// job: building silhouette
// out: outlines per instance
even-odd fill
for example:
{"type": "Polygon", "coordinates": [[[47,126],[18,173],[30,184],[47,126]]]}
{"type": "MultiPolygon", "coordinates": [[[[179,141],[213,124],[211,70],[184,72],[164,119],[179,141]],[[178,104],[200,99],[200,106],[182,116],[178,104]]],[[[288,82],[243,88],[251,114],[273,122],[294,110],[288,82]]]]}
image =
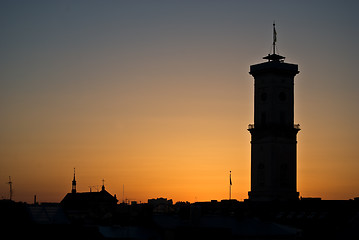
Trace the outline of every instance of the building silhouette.
{"type": "Polygon", "coordinates": [[[267,62],[251,65],[249,73],[254,77],[254,124],[249,124],[248,129],[251,135],[251,190],[249,193],[249,199],[255,201],[288,200],[293,200],[298,199],[297,184],[297,134],[300,129],[298,124],[294,124],[294,76],[299,73],[298,69],[298,65],[284,62],[285,57],[279,55],[275,53],[276,32],[273,27],[273,53],[263,58],[267,60],[267,62]]]}
{"type": "Polygon", "coordinates": [[[105,184],[102,185],[101,191],[97,192],[77,192],[76,189],[75,171],[74,176],[72,183],[71,193],[67,193],[60,203],[70,221],[80,223],[102,223],[107,221],[113,213],[116,208],[118,200],[117,201],[116,195],[112,196],[109,192],[105,190],[105,184]]]}

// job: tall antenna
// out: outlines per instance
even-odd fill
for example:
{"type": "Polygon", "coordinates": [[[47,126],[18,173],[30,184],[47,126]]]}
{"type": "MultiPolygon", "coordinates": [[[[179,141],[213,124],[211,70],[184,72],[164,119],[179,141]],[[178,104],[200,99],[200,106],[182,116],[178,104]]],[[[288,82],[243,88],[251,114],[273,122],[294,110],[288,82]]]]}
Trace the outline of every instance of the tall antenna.
{"type": "Polygon", "coordinates": [[[9,200],[12,200],[13,192],[12,184],[11,177],[10,175],[9,178],[9,182],[8,182],[10,190],[9,188],[9,200]]]}

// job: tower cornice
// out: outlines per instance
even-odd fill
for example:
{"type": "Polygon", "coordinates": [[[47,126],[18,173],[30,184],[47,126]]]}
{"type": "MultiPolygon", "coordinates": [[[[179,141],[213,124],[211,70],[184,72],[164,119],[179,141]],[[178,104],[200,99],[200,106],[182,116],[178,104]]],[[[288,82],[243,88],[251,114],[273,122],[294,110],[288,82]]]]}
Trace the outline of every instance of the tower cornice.
{"type": "Polygon", "coordinates": [[[249,74],[250,74],[255,77],[256,76],[263,74],[273,73],[276,74],[288,74],[294,76],[299,73],[298,69],[298,65],[296,64],[287,63],[275,61],[269,61],[271,62],[266,62],[252,65],[250,66],[250,70],[249,74]]]}

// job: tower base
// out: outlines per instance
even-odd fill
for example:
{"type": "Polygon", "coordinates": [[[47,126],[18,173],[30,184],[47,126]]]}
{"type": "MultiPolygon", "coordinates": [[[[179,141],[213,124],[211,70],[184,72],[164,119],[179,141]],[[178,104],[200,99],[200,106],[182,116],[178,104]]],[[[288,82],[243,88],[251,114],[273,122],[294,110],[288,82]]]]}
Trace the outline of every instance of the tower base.
{"type": "Polygon", "coordinates": [[[249,193],[248,191],[249,200],[254,201],[292,201],[299,200],[299,192],[287,191],[270,191],[272,192],[264,191],[250,191],[249,193]]]}

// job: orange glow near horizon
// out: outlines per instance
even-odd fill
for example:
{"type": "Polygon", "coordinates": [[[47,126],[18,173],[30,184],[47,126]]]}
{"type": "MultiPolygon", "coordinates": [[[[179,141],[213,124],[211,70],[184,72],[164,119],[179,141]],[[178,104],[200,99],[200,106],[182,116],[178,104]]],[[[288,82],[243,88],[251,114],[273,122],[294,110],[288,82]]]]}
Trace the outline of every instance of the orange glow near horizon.
{"type": "Polygon", "coordinates": [[[24,1],[23,5],[9,2],[0,3],[0,27],[4,33],[0,41],[0,198],[9,198],[8,176],[12,177],[15,201],[32,202],[35,194],[39,202],[59,202],[70,191],[74,167],[76,168],[77,190],[83,192],[96,189],[104,178],[106,189],[121,201],[125,185],[125,199],[146,202],[150,198],[164,197],[175,201],[203,201],[229,199],[229,171],[232,171],[232,198],[240,200],[246,199],[250,190],[250,137],[247,126],[253,122],[253,79],[248,73],[250,65],[262,62],[271,46],[272,20],[275,16],[280,54],[286,56],[286,62],[298,64],[300,73],[295,77],[295,123],[299,123],[302,129],[298,134],[298,190],[303,197],[321,197],[325,199],[349,199],[359,196],[359,154],[357,150],[359,135],[359,113],[357,109],[359,84],[356,68],[359,37],[357,3],[348,3],[336,6],[325,4],[327,11],[322,11],[322,3],[255,3],[251,1],[210,1],[183,1],[169,3],[153,1],[139,4],[135,1],[95,2],[88,4],[77,2],[56,2],[39,5],[24,1]]]}

